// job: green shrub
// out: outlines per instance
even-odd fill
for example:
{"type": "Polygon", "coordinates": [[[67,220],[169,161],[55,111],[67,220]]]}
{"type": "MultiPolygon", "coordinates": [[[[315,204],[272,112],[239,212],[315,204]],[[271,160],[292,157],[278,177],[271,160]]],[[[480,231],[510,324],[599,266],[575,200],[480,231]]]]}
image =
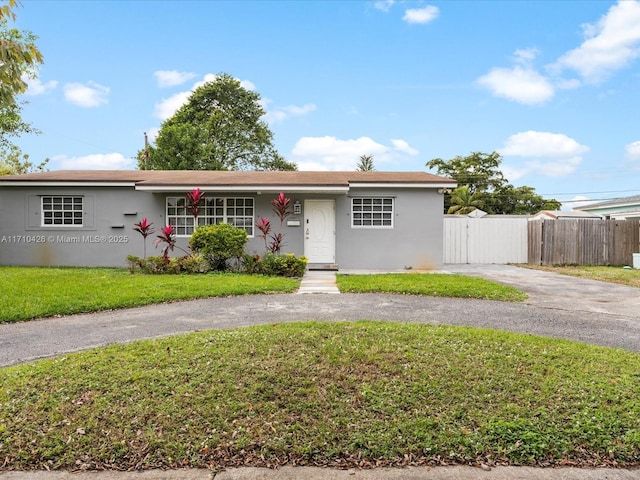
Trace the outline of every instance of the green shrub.
{"type": "Polygon", "coordinates": [[[226,270],[229,266],[229,260],[234,259],[239,259],[243,255],[245,246],[248,240],[247,232],[243,229],[227,224],[220,224],[216,225],[198,226],[190,238],[190,246],[192,251],[203,255],[214,270],[226,270]]]}
{"type": "Polygon", "coordinates": [[[297,257],[293,254],[282,254],[268,253],[260,259],[257,268],[257,273],[261,273],[265,275],[292,277],[302,277],[306,269],[307,261],[305,256],[297,257]]]}
{"type": "Polygon", "coordinates": [[[166,260],[161,256],[150,256],[140,262],[140,266],[142,273],[151,274],[177,274],[180,270],[179,261],[175,258],[169,258],[166,260]]]}
{"type": "Polygon", "coordinates": [[[204,256],[200,254],[193,254],[188,256],[183,257],[179,260],[180,264],[180,270],[186,273],[192,274],[203,273],[207,273],[211,268],[210,264],[204,256]]]}
{"type": "Polygon", "coordinates": [[[245,273],[250,274],[254,274],[259,273],[260,257],[259,255],[244,253],[241,259],[241,265],[240,270],[245,273]]]}

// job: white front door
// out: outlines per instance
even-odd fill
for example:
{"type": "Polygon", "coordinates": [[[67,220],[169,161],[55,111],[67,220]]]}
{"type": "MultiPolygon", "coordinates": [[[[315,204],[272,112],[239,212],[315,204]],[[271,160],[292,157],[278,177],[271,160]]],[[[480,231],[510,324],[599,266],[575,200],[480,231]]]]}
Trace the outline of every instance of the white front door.
{"type": "Polygon", "coordinates": [[[304,207],[304,254],[307,258],[309,263],[335,263],[335,200],[305,200],[304,207]]]}

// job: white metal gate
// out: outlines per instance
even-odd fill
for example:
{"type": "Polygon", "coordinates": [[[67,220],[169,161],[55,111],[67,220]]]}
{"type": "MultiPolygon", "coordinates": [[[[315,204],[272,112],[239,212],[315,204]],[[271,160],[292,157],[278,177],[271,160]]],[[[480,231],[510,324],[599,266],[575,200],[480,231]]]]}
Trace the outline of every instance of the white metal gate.
{"type": "Polygon", "coordinates": [[[528,216],[488,216],[477,218],[451,215],[444,217],[443,259],[444,263],[458,264],[491,263],[497,264],[518,263],[528,263],[528,216]]]}

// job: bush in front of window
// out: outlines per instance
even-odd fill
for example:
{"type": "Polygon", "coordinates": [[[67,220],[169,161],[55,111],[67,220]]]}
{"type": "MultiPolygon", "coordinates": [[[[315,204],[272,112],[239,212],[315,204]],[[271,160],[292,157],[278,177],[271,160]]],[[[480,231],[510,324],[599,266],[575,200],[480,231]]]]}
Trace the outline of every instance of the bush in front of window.
{"type": "Polygon", "coordinates": [[[206,225],[197,227],[189,241],[191,250],[204,256],[213,270],[225,270],[229,269],[232,262],[237,264],[244,253],[245,246],[248,240],[247,232],[243,229],[234,227],[228,224],[223,223],[215,225],[206,225]]]}

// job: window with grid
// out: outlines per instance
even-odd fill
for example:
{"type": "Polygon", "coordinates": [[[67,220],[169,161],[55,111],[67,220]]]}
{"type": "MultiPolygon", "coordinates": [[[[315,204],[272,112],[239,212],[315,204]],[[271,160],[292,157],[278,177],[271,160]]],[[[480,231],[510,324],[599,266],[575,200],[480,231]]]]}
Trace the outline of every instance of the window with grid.
{"type": "Polygon", "coordinates": [[[41,196],[42,214],[42,226],[64,226],[83,227],[83,196],[41,196]]]}
{"type": "MultiPolygon", "coordinates": [[[[253,236],[254,230],[254,198],[218,197],[204,197],[198,217],[198,225],[204,225],[226,223],[245,230],[249,236],[253,236]]],[[[176,228],[176,235],[183,236],[190,236],[194,230],[194,219],[187,207],[188,203],[186,197],[167,197],[166,203],[167,207],[167,222],[176,228]]]]}
{"type": "Polygon", "coordinates": [[[352,228],[393,228],[394,198],[352,198],[351,208],[352,228]]]}

